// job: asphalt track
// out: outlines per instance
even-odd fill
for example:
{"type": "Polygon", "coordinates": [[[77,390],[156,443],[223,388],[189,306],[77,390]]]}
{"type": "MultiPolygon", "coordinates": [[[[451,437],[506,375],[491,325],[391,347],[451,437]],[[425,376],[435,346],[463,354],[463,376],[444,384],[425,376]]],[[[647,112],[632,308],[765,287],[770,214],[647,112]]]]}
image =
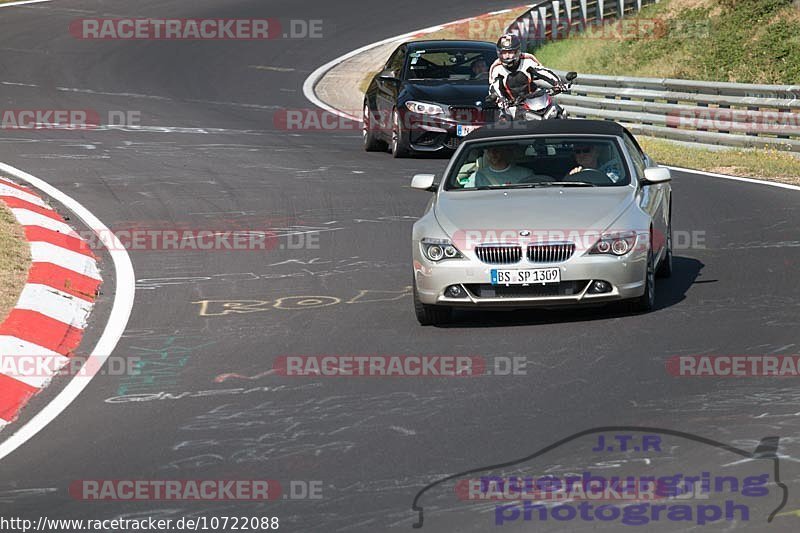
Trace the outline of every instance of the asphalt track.
{"type": "MultiPolygon", "coordinates": [[[[786,512],[800,507],[796,463],[800,453],[797,386],[789,379],[687,379],[668,376],[664,360],[680,354],[797,354],[800,306],[797,192],[682,173],[674,173],[674,230],[702,235],[705,241],[676,251],[676,275],[658,285],[657,311],[640,317],[593,311],[573,312],[459,313],[456,325],[444,328],[419,328],[411,308],[409,242],[411,224],[429,198],[407,186],[415,171],[443,171],[445,159],[393,161],[388,155],[361,152],[358,133],[286,132],[272,125],[277,108],[310,108],[301,91],[304,78],[319,65],[360,46],[410,30],[511,5],[503,2],[415,3],[172,0],[168,1],[59,0],[53,3],[0,9],[0,99],[4,108],[124,110],[141,112],[143,126],[185,130],[107,131],[2,131],[0,160],[38,176],[71,195],[111,227],[187,225],[196,228],[303,226],[304,231],[320,230],[318,249],[277,249],[266,252],[131,251],[138,289],[131,321],[115,355],[143,357],[151,362],[147,375],[135,384],[127,377],[99,376],[56,421],[0,464],[0,501],[4,516],[70,518],[217,516],[279,516],[284,531],[379,531],[411,528],[413,496],[428,483],[449,474],[518,458],[575,432],[603,425],[653,426],[688,432],[752,450],[765,435],[781,436],[782,476],[790,489],[786,512]],[[83,16],[322,19],[324,38],[260,42],[78,41],[67,32],[70,21],[83,16]],[[488,358],[525,356],[528,375],[406,379],[254,377],[270,369],[276,356],[288,354],[468,354],[488,358]],[[322,480],[322,500],[268,502],[82,502],[69,497],[67,487],[78,479],[253,479],[322,480]],[[221,314],[223,305],[198,301],[259,300],[256,312],[221,314]],[[248,391],[204,398],[179,393],[235,388],[248,391]],[[106,401],[127,394],[143,394],[138,401],[106,401]],[[329,306],[309,305],[308,295],[329,306]]],[[[491,513],[455,508],[453,497],[441,496],[427,507],[425,531],[487,531],[492,527],[491,513]]],[[[675,448],[663,453],[685,472],[707,467],[708,455],[675,448]]],[[[778,516],[768,530],[796,531],[796,516],[778,516]]],[[[596,467],[597,457],[580,450],[564,461],[596,467]]],[[[701,529],[680,523],[660,524],[663,530],[701,529]]],[[[518,522],[503,530],[534,530],[532,523],[518,522]]],[[[101,309],[85,342],[102,327],[101,309]]],[[[31,403],[31,411],[45,403],[49,392],[31,403]]],[[[760,522],[748,525],[755,532],[767,528],[760,522]]]]}

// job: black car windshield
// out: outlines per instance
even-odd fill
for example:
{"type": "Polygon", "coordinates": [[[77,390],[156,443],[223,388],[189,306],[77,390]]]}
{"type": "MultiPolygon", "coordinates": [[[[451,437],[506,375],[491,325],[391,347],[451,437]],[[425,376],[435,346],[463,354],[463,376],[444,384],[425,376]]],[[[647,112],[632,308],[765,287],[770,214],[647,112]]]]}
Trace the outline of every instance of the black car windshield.
{"type": "Polygon", "coordinates": [[[462,152],[454,163],[445,184],[445,190],[475,190],[546,187],[604,187],[625,186],[630,184],[630,175],[618,142],[614,139],[594,136],[571,136],[567,137],[544,137],[532,139],[505,141],[489,141],[473,144],[462,152]]]}
{"type": "Polygon", "coordinates": [[[494,50],[432,49],[410,51],[405,77],[409,80],[479,80],[488,81],[488,70],[495,58],[494,50]]]}

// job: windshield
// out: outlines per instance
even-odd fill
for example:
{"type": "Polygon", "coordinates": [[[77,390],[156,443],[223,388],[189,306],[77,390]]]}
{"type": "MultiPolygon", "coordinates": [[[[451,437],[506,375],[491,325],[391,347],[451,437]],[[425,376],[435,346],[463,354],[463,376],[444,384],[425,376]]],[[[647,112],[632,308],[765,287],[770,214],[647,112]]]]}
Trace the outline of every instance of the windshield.
{"type": "Polygon", "coordinates": [[[527,139],[508,142],[489,141],[475,144],[461,152],[446,180],[445,190],[475,190],[544,187],[602,187],[625,186],[630,184],[630,177],[617,140],[593,136],[576,136],[527,139]]]}
{"type": "Polygon", "coordinates": [[[410,53],[406,75],[406,79],[436,79],[459,80],[488,80],[488,71],[495,57],[494,51],[446,49],[437,49],[433,50],[418,50],[410,53]]]}

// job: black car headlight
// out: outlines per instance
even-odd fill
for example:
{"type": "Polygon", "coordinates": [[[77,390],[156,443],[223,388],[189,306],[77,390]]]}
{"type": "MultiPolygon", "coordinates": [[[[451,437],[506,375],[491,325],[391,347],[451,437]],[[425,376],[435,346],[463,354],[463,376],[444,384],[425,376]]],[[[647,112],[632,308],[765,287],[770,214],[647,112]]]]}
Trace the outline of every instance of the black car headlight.
{"type": "Polygon", "coordinates": [[[443,107],[437,104],[409,100],[405,104],[406,108],[410,111],[414,113],[426,115],[436,115],[445,114],[445,111],[443,107]]]}
{"type": "Polygon", "coordinates": [[[450,240],[444,239],[423,238],[420,244],[422,252],[425,258],[431,261],[437,262],[449,259],[463,259],[463,255],[455,247],[450,240]]]}
{"type": "Polygon", "coordinates": [[[624,232],[620,232],[603,234],[596,244],[592,248],[589,252],[591,254],[602,254],[618,256],[623,256],[630,252],[636,246],[637,234],[635,231],[628,231],[624,232]]]}

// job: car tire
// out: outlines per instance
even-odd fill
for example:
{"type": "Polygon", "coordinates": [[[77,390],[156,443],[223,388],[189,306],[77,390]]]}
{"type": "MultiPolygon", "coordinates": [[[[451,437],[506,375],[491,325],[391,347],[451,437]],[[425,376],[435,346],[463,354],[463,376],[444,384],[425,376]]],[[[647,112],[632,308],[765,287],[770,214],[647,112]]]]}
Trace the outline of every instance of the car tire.
{"type": "Polygon", "coordinates": [[[409,133],[408,129],[401,128],[400,119],[398,111],[394,108],[392,115],[391,140],[389,144],[390,150],[394,158],[404,158],[409,156],[411,152],[410,148],[409,133]]]}
{"type": "Polygon", "coordinates": [[[416,287],[416,281],[413,281],[413,300],[416,317],[421,326],[427,326],[432,325],[434,326],[444,324],[450,321],[452,314],[452,308],[445,306],[424,304],[419,300],[416,287]]]}
{"type": "Polygon", "coordinates": [[[653,310],[655,303],[655,274],[654,255],[651,247],[648,253],[646,274],[645,277],[645,288],[644,292],[640,297],[632,299],[628,303],[629,310],[634,313],[646,313],[653,310]]]}
{"type": "Polygon", "coordinates": [[[671,219],[671,213],[668,225],[666,239],[666,252],[656,272],[657,277],[662,278],[667,278],[671,277],[673,270],[672,234],[671,219]]]}
{"type": "Polygon", "coordinates": [[[363,120],[362,130],[363,144],[364,150],[369,152],[378,151],[385,151],[387,147],[386,142],[379,139],[376,134],[376,129],[377,125],[375,122],[367,101],[365,101],[364,104],[362,120],[363,120]]]}

